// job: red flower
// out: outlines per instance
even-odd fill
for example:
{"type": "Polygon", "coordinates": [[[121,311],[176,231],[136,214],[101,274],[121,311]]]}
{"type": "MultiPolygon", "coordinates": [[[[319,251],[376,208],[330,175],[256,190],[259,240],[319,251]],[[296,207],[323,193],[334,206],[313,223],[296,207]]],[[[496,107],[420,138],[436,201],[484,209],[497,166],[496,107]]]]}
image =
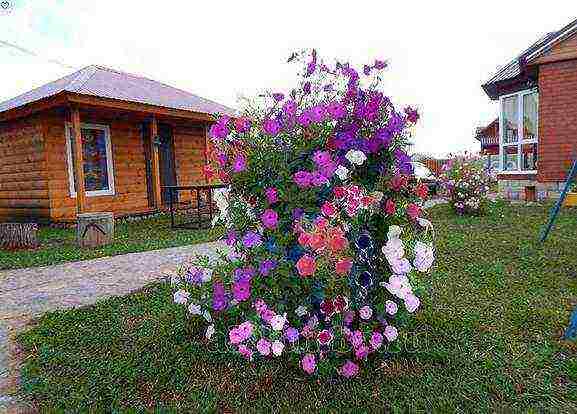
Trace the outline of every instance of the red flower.
{"type": "Polygon", "coordinates": [[[407,214],[411,219],[415,220],[419,217],[420,211],[421,210],[419,206],[413,203],[411,203],[407,205],[407,209],[406,210],[407,214]]]}
{"type": "Polygon", "coordinates": [[[416,187],[415,191],[416,195],[420,198],[424,200],[427,199],[428,195],[428,188],[425,184],[421,183],[416,187]]]}
{"type": "Polygon", "coordinates": [[[341,295],[339,295],[335,298],[333,303],[337,312],[342,312],[348,308],[348,302],[347,298],[341,295]]]}
{"type": "Polygon", "coordinates": [[[389,200],[386,201],[385,206],[385,213],[388,215],[394,215],[396,211],[396,207],[395,202],[389,199],[389,200]]]}
{"type": "Polygon", "coordinates": [[[373,197],[369,196],[365,196],[361,198],[361,202],[363,206],[363,207],[367,207],[374,203],[375,199],[373,197]]]}
{"type": "Polygon", "coordinates": [[[345,237],[337,235],[335,235],[329,239],[329,249],[334,252],[342,251],[348,247],[348,241],[345,237]]]}
{"type": "Polygon", "coordinates": [[[407,177],[400,175],[395,175],[391,180],[390,185],[391,189],[398,192],[399,191],[403,189],[407,184],[407,177]]]}
{"type": "Polygon", "coordinates": [[[322,213],[326,216],[328,217],[332,217],[336,215],[336,208],[332,203],[326,202],[325,202],[321,208],[322,213]]]}
{"type": "Polygon", "coordinates": [[[313,275],[316,269],[316,264],[314,258],[307,254],[305,254],[297,261],[296,266],[300,276],[304,277],[313,275]]]}
{"type": "Polygon", "coordinates": [[[325,330],[320,331],[318,335],[318,340],[321,345],[327,345],[332,341],[333,337],[332,333],[328,330],[325,329],[325,330]]]}
{"type": "Polygon", "coordinates": [[[340,186],[336,187],[333,190],[335,197],[340,198],[344,197],[346,193],[346,189],[344,187],[340,186]]]}
{"type": "Polygon", "coordinates": [[[335,307],[330,299],[326,299],[321,302],[320,307],[321,312],[325,314],[326,316],[330,317],[335,311],[335,307]]]}
{"type": "Polygon", "coordinates": [[[318,251],[323,250],[326,246],[326,242],[322,235],[318,234],[314,234],[310,237],[309,241],[309,245],[313,250],[318,251]]]}
{"type": "Polygon", "coordinates": [[[311,236],[307,233],[303,232],[299,235],[298,241],[301,246],[306,247],[309,245],[311,236]]]}
{"type": "Polygon", "coordinates": [[[336,264],[336,273],[340,275],[345,275],[350,271],[352,267],[352,263],[351,259],[347,258],[341,258],[336,264]]]}
{"type": "Polygon", "coordinates": [[[211,166],[207,164],[208,165],[205,165],[203,170],[204,172],[205,177],[208,181],[212,180],[215,176],[216,175],[211,166]]]}

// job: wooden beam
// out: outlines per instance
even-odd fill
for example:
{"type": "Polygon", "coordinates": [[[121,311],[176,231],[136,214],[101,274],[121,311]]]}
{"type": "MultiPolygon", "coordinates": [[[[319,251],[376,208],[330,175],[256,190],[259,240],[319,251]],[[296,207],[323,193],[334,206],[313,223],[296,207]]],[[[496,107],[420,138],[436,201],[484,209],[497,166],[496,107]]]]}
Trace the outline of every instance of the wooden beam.
{"type": "Polygon", "coordinates": [[[151,164],[152,186],[154,198],[154,207],[158,209],[162,206],[161,192],[160,172],[159,157],[159,149],[155,142],[158,138],[158,124],[157,119],[155,115],[153,115],[150,122],[150,135],[151,155],[151,164]]]}
{"type": "Polygon", "coordinates": [[[74,173],[76,196],[76,206],[77,214],[85,212],[86,202],[84,167],[82,143],[80,120],[80,115],[77,107],[71,107],[71,120],[73,132],[72,138],[74,143],[73,149],[74,151],[74,173]]]}
{"type": "Polygon", "coordinates": [[[25,117],[44,110],[59,106],[64,106],[68,102],[64,92],[59,94],[46,98],[12,109],[0,113],[0,122],[6,121],[23,117],[25,117]]]}

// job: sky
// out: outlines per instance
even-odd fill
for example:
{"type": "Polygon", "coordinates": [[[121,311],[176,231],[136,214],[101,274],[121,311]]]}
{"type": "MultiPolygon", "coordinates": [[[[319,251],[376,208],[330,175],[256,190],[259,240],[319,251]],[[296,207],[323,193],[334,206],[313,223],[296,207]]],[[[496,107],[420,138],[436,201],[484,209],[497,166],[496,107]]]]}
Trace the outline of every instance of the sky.
{"type": "Polygon", "coordinates": [[[0,102],[70,73],[76,68],[98,64],[148,77],[233,107],[238,107],[238,97],[254,96],[266,90],[287,91],[295,81],[295,66],[284,63],[292,51],[314,47],[326,59],[339,59],[360,66],[384,58],[390,63],[384,78],[383,91],[402,107],[410,105],[419,109],[422,117],[414,135],[414,151],[440,156],[453,152],[480,149],[474,138],[474,128],[487,124],[497,117],[497,105],[483,93],[481,86],[494,72],[545,33],[557,30],[577,17],[577,7],[570,2],[554,2],[556,7],[532,7],[529,1],[508,0],[460,1],[347,1],[331,0],[249,1],[199,0],[187,1],[75,0],[4,0],[10,3],[8,11],[0,9],[0,102]],[[36,54],[31,55],[6,45],[1,42],[17,45],[36,54]]]}

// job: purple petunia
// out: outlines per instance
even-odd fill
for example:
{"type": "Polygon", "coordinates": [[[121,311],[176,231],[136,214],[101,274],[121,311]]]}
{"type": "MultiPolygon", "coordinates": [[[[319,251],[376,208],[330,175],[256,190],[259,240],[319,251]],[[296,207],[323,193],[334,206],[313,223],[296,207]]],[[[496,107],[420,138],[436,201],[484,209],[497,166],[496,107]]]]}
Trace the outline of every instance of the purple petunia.
{"type": "Polygon", "coordinates": [[[233,164],[233,170],[235,173],[239,173],[245,170],[247,165],[246,158],[244,154],[240,153],[235,158],[233,164]]]}
{"type": "Polygon", "coordinates": [[[273,259],[266,259],[261,262],[259,267],[259,271],[262,276],[267,276],[276,268],[277,264],[277,262],[273,259]]]}
{"type": "Polygon", "coordinates": [[[267,199],[267,202],[272,205],[273,204],[275,204],[278,200],[278,193],[277,189],[273,187],[270,187],[265,190],[265,194],[267,199]]]}
{"type": "Polygon", "coordinates": [[[312,117],[309,111],[303,111],[297,118],[297,122],[303,127],[308,127],[312,122],[312,117]]]}
{"type": "Polygon", "coordinates": [[[232,291],[234,299],[240,302],[246,300],[250,298],[251,291],[250,280],[243,280],[233,283],[232,291]]]}
{"type": "Polygon", "coordinates": [[[281,130],[281,126],[279,122],[275,119],[266,119],[263,124],[263,131],[267,134],[272,136],[276,136],[280,131],[281,130]]]}
{"type": "Polygon", "coordinates": [[[214,124],[213,124],[210,129],[210,136],[213,138],[218,139],[222,139],[226,137],[229,133],[229,131],[228,127],[224,124],[218,122],[214,124]]]}
{"type": "Polygon", "coordinates": [[[243,237],[242,241],[244,246],[247,248],[251,248],[259,246],[262,242],[262,238],[261,238],[260,234],[253,231],[248,231],[243,237]]]}
{"type": "Polygon", "coordinates": [[[289,343],[293,343],[297,341],[299,337],[299,333],[297,329],[293,327],[288,327],[285,331],[284,335],[287,340],[289,343]]]}
{"type": "Polygon", "coordinates": [[[284,94],[282,93],[273,93],[272,96],[275,101],[279,102],[283,100],[284,98],[284,94]]]}
{"type": "Polygon", "coordinates": [[[313,122],[317,123],[321,122],[325,120],[326,114],[327,112],[325,107],[321,105],[316,105],[311,108],[310,112],[311,118],[313,122]]]}
{"type": "Polygon", "coordinates": [[[327,111],[329,115],[332,119],[337,120],[342,118],[346,116],[346,109],[344,105],[339,102],[334,101],[334,102],[329,103],[327,106],[327,111]]]}
{"type": "Polygon", "coordinates": [[[310,172],[304,171],[300,171],[296,172],[293,176],[293,180],[297,185],[300,188],[306,188],[310,186],[312,180],[312,176],[310,172]]]}
{"type": "Polygon", "coordinates": [[[213,284],[213,288],[212,307],[214,311],[220,311],[226,309],[227,305],[227,300],[224,285],[219,280],[213,284]]]}
{"type": "Polygon", "coordinates": [[[276,228],[278,224],[278,215],[276,211],[272,209],[266,209],[261,216],[261,220],[263,224],[266,228],[271,229],[271,230],[276,228]]]}
{"type": "Polygon", "coordinates": [[[288,100],[283,106],[283,111],[284,115],[288,118],[291,118],[296,114],[297,106],[296,102],[293,100],[288,100]]]}

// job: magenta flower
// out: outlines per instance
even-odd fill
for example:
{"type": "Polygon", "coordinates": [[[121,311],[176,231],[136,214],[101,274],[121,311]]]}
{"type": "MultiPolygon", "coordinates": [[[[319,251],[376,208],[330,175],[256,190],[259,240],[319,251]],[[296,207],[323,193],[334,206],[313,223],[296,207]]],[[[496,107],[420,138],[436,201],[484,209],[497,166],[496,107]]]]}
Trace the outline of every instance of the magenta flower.
{"type": "Polygon", "coordinates": [[[257,342],[256,347],[259,353],[264,356],[268,356],[270,354],[271,350],[271,344],[267,339],[263,338],[262,338],[257,342]]]}
{"type": "Polygon", "coordinates": [[[219,139],[223,139],[229,134],[229,130],[227,126],[226,125],[219,122],[218,122],[214,124],[213,124],[210,129],[210,135],[212,138],[219,139]]]}
{"type": "Polygon", "coordinates": [[[346,116],[346,109],[344,105],[338,102],[332,102],[327,105],[327,111],[331,118],[335,120],[341,119],[342,118],[346,116]]]}
{"type": "Polygon", "coordinates": [[[365,345],[360,345],[355,351],[355,358],[359,360],[366,359],[369,353],[369,347],[365,345]]]}
{"type": "Polygon", "coordinates": [[[313,156],[313,160],[318,167],[321,167],[331,162],[331,156],[329,152],[327,151],[321,151],[319,150],[315,152],[313,156]]]}
{"type": "Polygon", "coordinates": [[[357,375],[359,371],[359,366],[353,362],[349,360],[347,360],[341,368],[340,372],[344,377],[349,378],[353,377],[357,375]]]}
{"type": "Polygon", "coordinates": [[[278,224],[278,215],[275,210],[270,209],[266,209],[261,216],[261,220],[264,226],[267,228],[272,230],[276,228],[278,224]]]}
{"type": "Polygon", "coordinates": [[[380,332],[376,331],[374,331],[371,336],[370,340],[370,344],[373,350],[380,348],[383,342],[383,336],[380,332]]]}
{"type": "Polygon", "coordinates": [[[297,117],[297,121],[301,126],[305,128],[309,126],[312,122],[312,117],[309,111],[304,111],[297,117]]]}
{"type": "Polygon", "coordinates": [[[288,100],[283,106],[283,111],[285,115],[287,118],[291,118],[296,114],[297,106],[296,102],[293,100],[288,100]]]}
{"type": "Polygon", "coordinates": [[[265,193],[268,203],[272,205],[273,204],[275,204],[278,200],[278,193],[277,189],[273,187],[270,187],[265,190],[265,193]]]}
{"type": "Polygon", "coordinates": [[[315,357],[314,355],[309,353],[304,356],[301,361],[301,365],[304,371],[308,373],[309,374],[313,374],[316,368],[316,362],[315,357]]]}
{"type": "Polygon", "coordinates": [[[263,131],[267,134],[272,136],[276,136],[280,131],[281,130],[281,126],[279,122],[277,120],[273,119],[266,119],[263,124],[263,131]]]}
{"type": "Polygon", "coordinates": [[[311,185],[312,177],[311,173],[310,173],[306,171],[297,171],[293,176],[293,180],[299,188],[306,188],[310,186],[311,185]]]}
{"type": "Polygon", "coordinates": [[[324,121],[327,112],[324,106],[320,105],[315,105],[317,106],[312,107],[310,111],[311,119],[312,117],[313,122],[318,123],[324,121]]]}
{"type": "Polygon", "coordinates": [[[240,302],[244,301],[250,298],[251,291],[250,280],[243,279],[234,283],[232,289],[234,299],[240,302]]]}
{"type": "Polygon", "coordinates": [[[238,133],[244,133],[249,131],[251,127],[251,122],[249,119],[241,117],[235,120],[235,128],[238,133]]]}
{"type": "Polygon", "coordinates": [[[233,163],[233,170],[235,173],[239,173],[245,170],[247,165],[246,158],[244,154],[240,153],[236,155],[236,156],[233,163]]]}
{"type": "Polygon", "coordinates": [[[250,348],[243,344],[240,344],[238,348],[240,354],[244,356],[247,360],[251,361],[253,356],[253,352],[250,348]]]}

